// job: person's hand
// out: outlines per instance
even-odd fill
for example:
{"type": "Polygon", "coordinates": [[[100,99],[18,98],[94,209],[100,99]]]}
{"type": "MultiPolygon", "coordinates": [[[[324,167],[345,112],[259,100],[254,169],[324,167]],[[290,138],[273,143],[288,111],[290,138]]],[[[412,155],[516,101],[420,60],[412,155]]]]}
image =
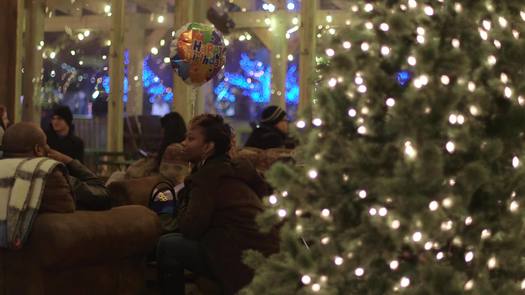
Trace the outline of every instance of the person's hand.
{"type": "Polygon", "coordinates": [[[55,150],[49,148],[47,156],[50,158],[60,162],[64,164],[68,164],[74,160],[70,157],[55,150]]]}

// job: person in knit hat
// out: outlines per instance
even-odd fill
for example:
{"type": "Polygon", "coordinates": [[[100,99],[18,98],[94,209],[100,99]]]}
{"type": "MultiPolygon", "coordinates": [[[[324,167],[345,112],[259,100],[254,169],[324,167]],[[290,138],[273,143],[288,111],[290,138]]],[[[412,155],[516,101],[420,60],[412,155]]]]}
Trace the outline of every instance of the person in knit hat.
{"type": "Polygon", "coordinates": [[[259,124],[255,126],[245,145],[247,147],[253,147],[262,149],[279,148],[294,148],[296,144],[294,139],[288,136],[288,120],[286,112],[280,107],[272,105],[265,108],[262,112],[259,124]]]}
{"type": "Polygon", "coordinates": [[[53,149],[83,163],[84,159],[84,144],[82,139],[75,135],[74,136],[73,116],[71,111],[68,106],[58,105],[53,110],[50,127],[46,132],[48,145],[53,149]]]}

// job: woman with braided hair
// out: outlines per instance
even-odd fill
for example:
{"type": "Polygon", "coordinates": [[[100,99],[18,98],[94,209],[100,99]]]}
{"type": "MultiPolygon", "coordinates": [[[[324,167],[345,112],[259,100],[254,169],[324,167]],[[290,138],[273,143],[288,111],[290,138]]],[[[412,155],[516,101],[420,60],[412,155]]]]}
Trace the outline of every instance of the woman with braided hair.
{"type": "Polygon", "coordinates": [[[269,187],[251,165],[247,162],[232,161],[229,156],[232,134],[231,128],[220,115],[202,114],[191,120],[186,139],[182,142],[183,155],[193,166],[191,174],[184,180],[184,187],[178,194],[177,224],[178,232],[161,237],[157,250],[157,260],[159,265],[161,286],[164,294],[184,294],[184,269],[188,270],[216,281],[221,288],[222,294],[234,294],[251,281],[254,272],[242,263],[242,252],[249,249],[260,251],[265,256],[278,251],[278,237],[275,231],[265,234],[260,232],[255,220],[256,215],[263,211],[262,197],[269,192],[269,187]]]}

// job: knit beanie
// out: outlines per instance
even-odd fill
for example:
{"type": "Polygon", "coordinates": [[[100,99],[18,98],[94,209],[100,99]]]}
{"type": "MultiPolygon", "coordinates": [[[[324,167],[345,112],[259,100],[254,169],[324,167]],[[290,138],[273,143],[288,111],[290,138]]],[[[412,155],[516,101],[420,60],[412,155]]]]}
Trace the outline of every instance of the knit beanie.
{"type": "Polygon", "coordinates": [[[272,106],[267,107],[262,111],[260,124],[261,123],[262,123],[270,125],[274,125],[276,124],[285,118],[287,114],[286,113],[283,109],[277,106],[272,106]]]}
{"type": "Polygon", "coordinates": [[[68,106],[59,105],[55,107],[53,111],[53,116],[55,116],[61,117],[71,128],[73,117],[73,116],[71,111],[68,106]]]}

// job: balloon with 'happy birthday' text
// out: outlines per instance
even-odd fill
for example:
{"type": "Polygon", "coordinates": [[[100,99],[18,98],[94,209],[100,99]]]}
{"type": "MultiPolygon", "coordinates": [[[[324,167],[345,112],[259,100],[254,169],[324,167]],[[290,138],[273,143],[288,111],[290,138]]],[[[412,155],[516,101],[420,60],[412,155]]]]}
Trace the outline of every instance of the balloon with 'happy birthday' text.
{"type": "Polygon", "coordinates": [[[214,26],[198,23],[188,23],[177,31],[171,44],[170,49],[171,65],[180,78],[186,83],[193,86],[199,86],[205,83],[211,79],[224,67],[226,60],[226,49],[222,34],[213,27],[214,26]]]}

